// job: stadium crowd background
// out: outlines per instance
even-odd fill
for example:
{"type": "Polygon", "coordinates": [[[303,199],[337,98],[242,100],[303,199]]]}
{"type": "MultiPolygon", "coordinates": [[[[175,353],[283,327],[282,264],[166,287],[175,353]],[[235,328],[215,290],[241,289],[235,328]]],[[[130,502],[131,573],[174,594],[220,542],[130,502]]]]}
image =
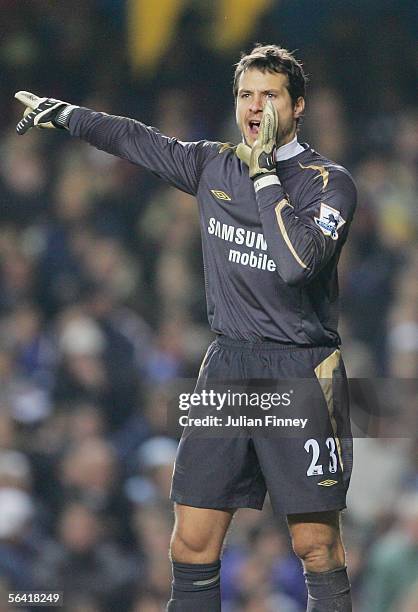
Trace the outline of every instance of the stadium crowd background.
{"type": "MultiPolygon", "coordinates": [[[[241,2],[236,22],[237,2],[159,1],[163,23],[143,1],[91,0],[63,2],[0,0],[2,28],[0,51],[0,382],[0,612],[8,610],[5,594],[11,590],[63,589],[66,610],[73,612],[160,612],[169,594],[170,570],[167,551],[173,516],[168,497],[176,441],[167,429],[171,381],[195,376],[210,337],[206,317],[198,219],[194,199],[168,187],[145,171],[94,149],[63,134],[33,130],[22,139],[13,129],[23,110],[12,94],[21,89],[141,120],[183,140],[236,140],[231,89],[233,61],[255,41],[279,43],[298,52],[311,79],[300,139],[351,169],[359,189],[359,206],[340,268],[343,349],[350,377],[404,380],[406,386],[416,376],[418,345],[418,307],[417,206],[418,116],[414,107],[414,2],[406,0],[241,2]]],[[[408,431],[397,424],[397,401],[380,436],[355,439],[356,463],[344,526],[356,612],[411,612],[418,609],[418,471],[416,419],[408,431]]],[[[268,502],[263,513],[242,510],[235,519],[223,561],[224,612],[300,612],[306,608],[304,582],[298,561],[291,552],[284,524],[272,517],[268,502]]],[[[400,408],[414,410],[412,393],[400,408]]]]}

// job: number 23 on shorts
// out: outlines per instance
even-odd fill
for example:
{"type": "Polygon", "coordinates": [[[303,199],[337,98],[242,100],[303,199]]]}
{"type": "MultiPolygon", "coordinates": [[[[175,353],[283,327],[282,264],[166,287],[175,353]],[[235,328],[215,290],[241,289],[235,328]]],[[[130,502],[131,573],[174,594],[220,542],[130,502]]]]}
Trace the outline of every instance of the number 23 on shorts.
{"type": "MultiPolygon", "coordinates": [[[[309,476],[316,476],[324,474],[323,464],[318,463],[320,456],[320,446],[318,440],[311,438],[305,442],[304,447],[305,451],[309,454],[311,454],[311,460],[306,473],[309,476]]],[[[328,472],[332,474],[336,474],[338,467],[337,447],[335,439],[332,437],[328,437],[325,441],[329,454],[328,472]]]]}

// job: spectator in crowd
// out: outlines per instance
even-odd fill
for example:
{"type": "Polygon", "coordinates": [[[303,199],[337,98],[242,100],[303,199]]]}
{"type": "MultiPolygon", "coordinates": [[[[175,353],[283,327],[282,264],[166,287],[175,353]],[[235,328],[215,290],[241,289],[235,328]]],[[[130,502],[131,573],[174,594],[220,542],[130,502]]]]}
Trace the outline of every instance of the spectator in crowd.
{"type": "Polygon", "coordinates": [[[394,612],[416,600],[416,587],[418,560],[418,492],[407,494],[400,498],[396,516],[396,522],[386,535],[371,548],[365,581],[364,610],[368,612],[373,612],[378,610],[382,612],[394,612]]]}

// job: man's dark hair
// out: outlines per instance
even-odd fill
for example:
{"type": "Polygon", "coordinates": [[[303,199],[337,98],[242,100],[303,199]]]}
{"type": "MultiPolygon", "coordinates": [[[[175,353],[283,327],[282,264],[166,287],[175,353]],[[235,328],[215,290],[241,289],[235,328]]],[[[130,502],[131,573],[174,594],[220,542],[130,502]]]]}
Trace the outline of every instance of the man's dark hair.
{"type": "Polygon", "coordinates": [[[280,73],[288,75],[288,90],[294,105],[299,97],[305,97],[307,78],[303,70],[302,65],[289,51],[276,45],[265,45],[257,44],[249,54],[242,54],[240,61],[236,65],[233,86],[234,97],[236,100],[238,93],[238,85],[241,74],[248,69],[256,69],[263,72],[267,71],[273,73],[280,73]]]}

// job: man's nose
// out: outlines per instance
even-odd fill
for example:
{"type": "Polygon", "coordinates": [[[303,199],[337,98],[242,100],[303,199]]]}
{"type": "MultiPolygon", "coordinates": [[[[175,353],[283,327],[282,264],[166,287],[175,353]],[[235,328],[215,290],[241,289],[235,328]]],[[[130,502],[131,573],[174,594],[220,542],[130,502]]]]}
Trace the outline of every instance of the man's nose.
{"type": "Polygon", "coordinates": [[[259,112],[263,110],[263,98],[261,94],[257,95],[258,94],[254,95],[251,101],[250,107],[250,111],[254,113],[259,112]]]}

